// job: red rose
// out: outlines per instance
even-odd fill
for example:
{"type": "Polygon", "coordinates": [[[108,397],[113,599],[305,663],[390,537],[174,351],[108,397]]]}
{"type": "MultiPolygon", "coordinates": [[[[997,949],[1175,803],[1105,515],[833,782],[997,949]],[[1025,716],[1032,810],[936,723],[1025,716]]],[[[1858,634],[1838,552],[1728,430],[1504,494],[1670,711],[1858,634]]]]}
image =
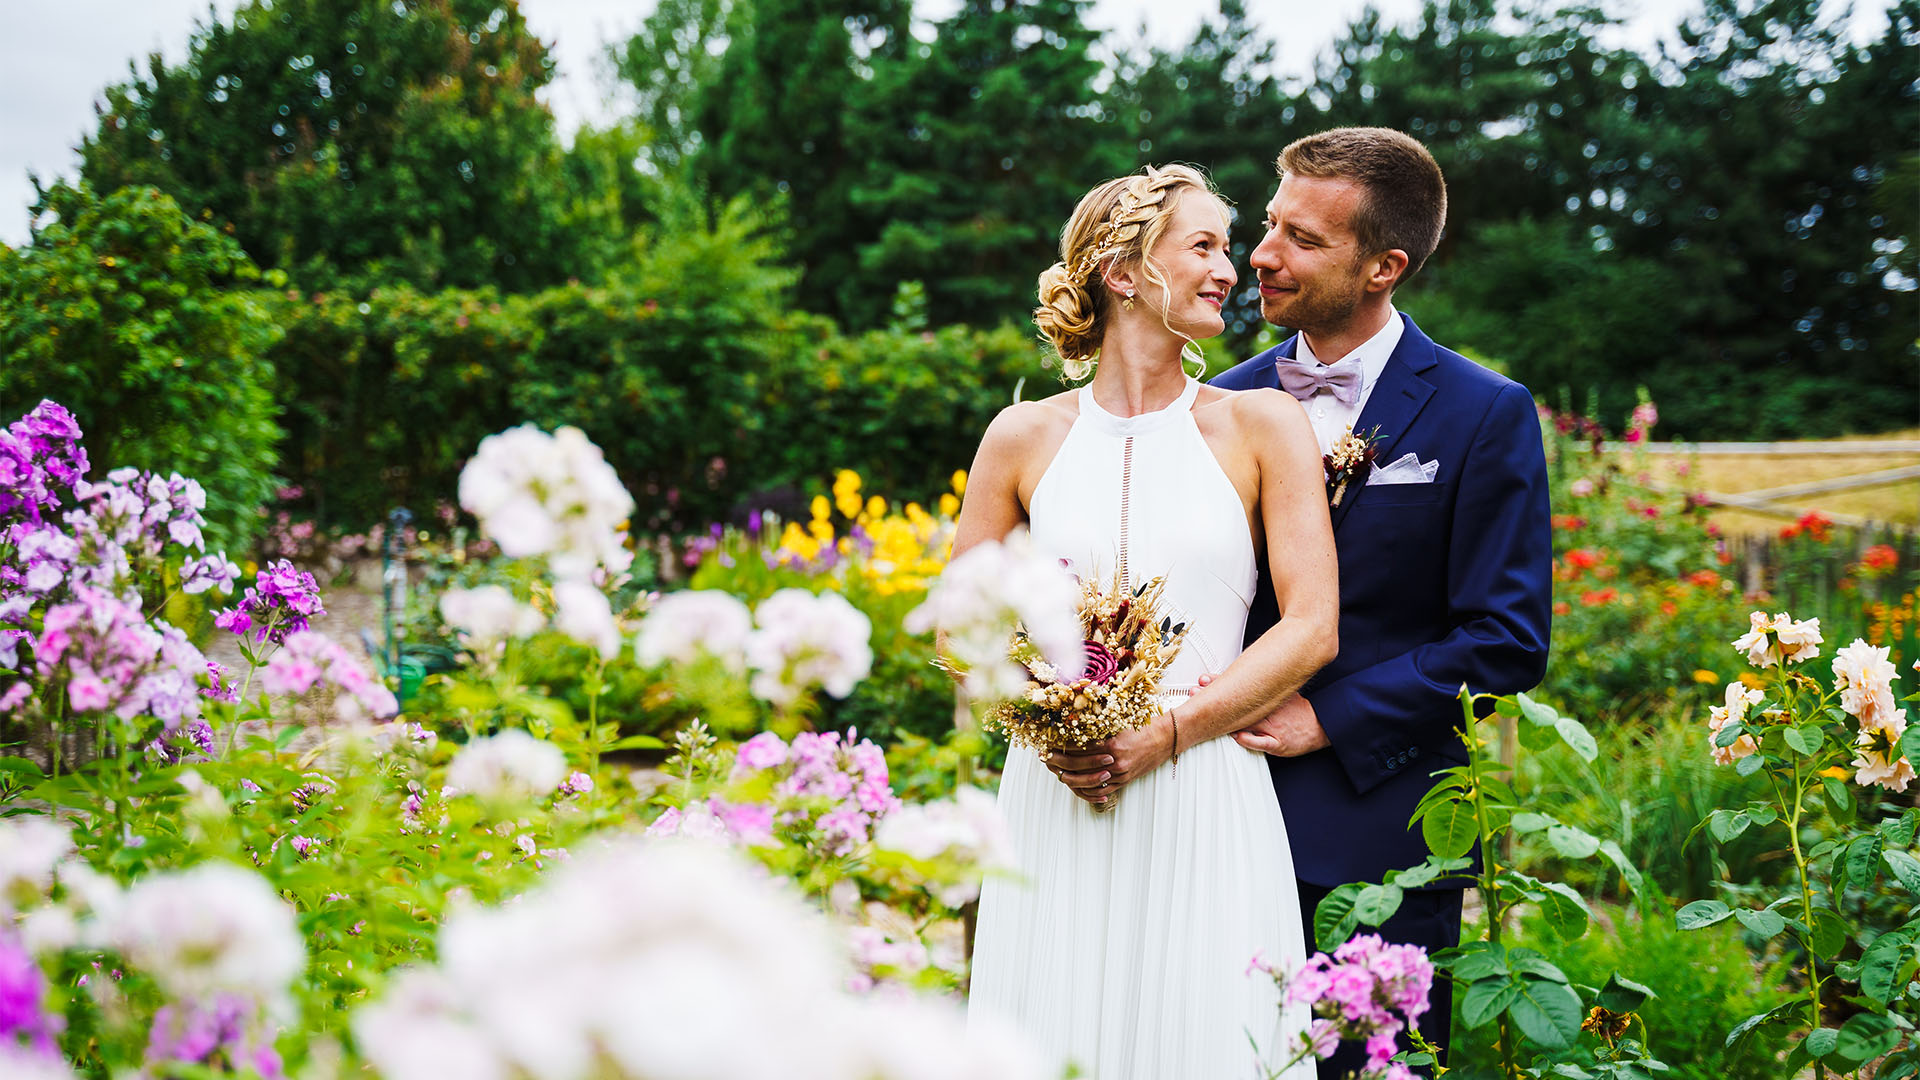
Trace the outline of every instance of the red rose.
{"type": "Polygon", "coordinates": [[[1119,665],[1116,657],[1105,645],[1091,641],[1084,642],[1085,664],[1081,677],[1093,683],[1103,684],[1109,681],[1119,670],[1119,665]]]}

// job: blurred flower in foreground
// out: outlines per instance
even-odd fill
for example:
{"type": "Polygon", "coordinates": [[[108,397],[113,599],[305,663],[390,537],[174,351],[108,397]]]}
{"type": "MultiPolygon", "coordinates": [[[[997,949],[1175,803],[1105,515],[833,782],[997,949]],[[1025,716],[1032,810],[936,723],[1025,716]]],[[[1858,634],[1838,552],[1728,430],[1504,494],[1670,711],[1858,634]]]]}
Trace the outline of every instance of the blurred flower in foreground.
{"type": "Polygon", "coordinates": [[[626,548],[624,523],[636,505],[599,449],[580,429],[564,425],[549,434],[527,424],[484,438],[459,477],[459,504],[478,518],[483,529],[508,557],[547,556],[557,579],[586,579],[597,566],[617,575],[631,566],[632,554],[626,548]]]}
{"type": "Polygon", "coordinates": [[[915,634],[938,629],[944,636],[944,651],[965,673],[963,684],[968,695],[977,700],[1002,700],[1022,691],[1029,675],[1008,658],[1008,642],[1015,632],[1022,629],[1059,673],[1079,673],[1084,665],[1083,636],[1077,609],[1080,592],[1072,577],[1054,561],[1034,554],[1025,530],[1017,530],[1001,542],[985,541],[955,558],[929,592],[926,602],[909,614],[904,626],[915,634]]]}
{"type": "Polygon", "coordinates": [[[439,930],[439,967],[401,973],[382,999],[360,1009],[352,1019],[357,1044],[386,1080],[424,1080],[456,1075],[476,1080],[518,1076],[728,1080],[778,1076],[792,1080],[916,1080],[923,1077],[1038,1078],[1047,1074],[1023,1048],[968,1027],[958,1009],[944,1001],[858,999],[842,990],[850,970],[827,923],[797,896],[720,845],[627,837],[579,855],[510,906],[456,912],[439,930]]]}
{"type": "Polygon", "coordinates": [[[872,669],[871,619],[837,593],[814,594],[803,589],[789,588],[778,591],[760,603],[755,612],[757,628],[745,643],[746,659],[755,672],[750,685],[754,694],[778,706],[792,705],[807,689],[817,685],[836,698],[845,698],[872,669]]]}

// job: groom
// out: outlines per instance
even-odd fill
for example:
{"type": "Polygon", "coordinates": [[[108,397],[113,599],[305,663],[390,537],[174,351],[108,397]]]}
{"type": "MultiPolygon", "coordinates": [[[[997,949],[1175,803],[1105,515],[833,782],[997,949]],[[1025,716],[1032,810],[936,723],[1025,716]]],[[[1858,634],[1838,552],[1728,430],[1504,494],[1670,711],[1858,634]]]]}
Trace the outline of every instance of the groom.
{"type": "MultiPolygon", "coordinates": [[[[1315,905],[1333,888],[1347,882],[1379,882],[1387,871],[1421,863],[1428,849],[1408,820],[1436,771],[1466,760],[1453,729],[1461,722],[1458,690],[1515,693],[1538,684],[1548,660],[1551,555],[1547,475],[1535,404],[1525,388],[1435,343],[1393,305],[1393,294],[1433,253],[1446,219],[1446,184],[1436,163],[1420,142],[1389,128],[1345,128],[1319,133],[1287,145],[1277,162],[1282,181],[1266,210],[1265,235],[1251,256],[1266,320],[1300,333],[1213,379],[1224,389],[1281,388],[1301,399],[1324,453],[1350,431],[1373,436],[1374,466],[1360,465],[1331,510],[1339,561],[1341,607],[1338,657],[1272,715],[1235,736],[1244,746],[1265,752],[1287,823],[1304,922],[1311,937],[1315,905]]],[[[1412,891],[1380,932],[1389,940],[1440,950],[1459,942],[1463,890],[1412,891]]],[[[1421,1031],[1444,1045],[1451,1016],[1451,986],[1439,977],[1421,1031]]],[[[1246,631],[1251,642],[1278,616],[1264,576],[1246,631]]],[[[1357,1044],[1348,1044],[1320,1075],[1343,1075],[1363,1064],[1357,1044]]]]}

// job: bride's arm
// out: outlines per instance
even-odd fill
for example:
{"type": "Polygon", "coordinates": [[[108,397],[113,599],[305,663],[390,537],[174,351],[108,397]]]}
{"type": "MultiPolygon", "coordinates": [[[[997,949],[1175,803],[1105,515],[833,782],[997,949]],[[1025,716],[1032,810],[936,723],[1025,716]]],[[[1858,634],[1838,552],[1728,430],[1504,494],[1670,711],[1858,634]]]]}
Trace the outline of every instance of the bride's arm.
{"type": "Polygon", "coordinates": [[[1338,571],[1319,447],[1304,411],[1294,398],[1278,391],[1254,391],[1235,395],[1243,432],[1259,471],[1259,510],[1265,534],[1269,572],[1281,618],[1209,684],[1207,691],[1177,708],[1179,750],[1241,729],[1271,713],[1338,653],[1338,571]]]}
{"type": "Polygon", "coordinates": [[[1019,491],[1025,462],[1042,434],[1044,420],[1035,404],[1015,405],[1001,411],[989,425],[970,468],[956,529],[950,559],[985,541],[1004,539],[1014,528],[1028,521],[1019,491]]]}

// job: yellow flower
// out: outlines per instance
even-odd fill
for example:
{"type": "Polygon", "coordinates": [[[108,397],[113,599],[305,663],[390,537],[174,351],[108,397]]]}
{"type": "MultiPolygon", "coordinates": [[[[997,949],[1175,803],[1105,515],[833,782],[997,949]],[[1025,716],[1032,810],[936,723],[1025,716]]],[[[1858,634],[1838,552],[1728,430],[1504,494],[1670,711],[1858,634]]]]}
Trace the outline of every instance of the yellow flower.
{"type": "Polygon", "coordinates": [[[857,473],[851,470],[842,469],[837,472],[831,488],[837,500],[849,494],[857,494],[861,488],[861,478],[857,473]]]}
{"type": "Polygon", "coordinates": [[[866,512],[869,518],[876,520],[886,517],[888,510],[888,504],[886,500],[875,494],[869,498],[866,504],[866,512]]]}
{"type": "Polygon", "coordinates": [[[833,543],[835,532],[830,522],[818,518],[808,524],[807,528],[812,537],[821,545],[833,543]]]}
{"type": "Polygon", "coordinates": [[[820,543],[793,522],[787,522],[783,530],[779,548],[783,561],[789,556],[803,562],[810,562],[818,557],[820,550],[820,543]]]}
{"type": "Polygon", "coordinates": [[[945,518],[951,519],[957,515],[960,506],[959,499],[951,494],[942,494],[939,498],[938,504],[940,515],[945,518]]]}
{"type": "Polygon", "coordinates": [[[1751,671],[1742,671],[1738,677],[1740,682],[1751,689],[1764,689],[1766,684],[1764,680],[1756,673],[1751,671]]]}
{"type": "Polygon", "coordinates": [[[815,496],[811,501],[811,516],[817,520],[825,520],[831,515],[832,505],[825,496],[815,496]]]}
{"type": "Polygon", "coordinates": [[[1852,775],[1848,769],[1838,766],[1834,766],[1820,771],[1819,776],[1842,780],[1848,780],[1852,775]]]}
{"type": "Polygon", "coordinates": [[[1698,669],[1693,672],[1692,678],[1695,683],[1706,685],[1714,685],[1719,683],[1720,678],[1715,672],[1704,669],[1698,669]]]}
{"type": "Polygon", "coordinates": [[[951,484],[954,494],[963,496],[966,490],[968,475],[966,470],[956,470],[951,477],[951,484]]]}

